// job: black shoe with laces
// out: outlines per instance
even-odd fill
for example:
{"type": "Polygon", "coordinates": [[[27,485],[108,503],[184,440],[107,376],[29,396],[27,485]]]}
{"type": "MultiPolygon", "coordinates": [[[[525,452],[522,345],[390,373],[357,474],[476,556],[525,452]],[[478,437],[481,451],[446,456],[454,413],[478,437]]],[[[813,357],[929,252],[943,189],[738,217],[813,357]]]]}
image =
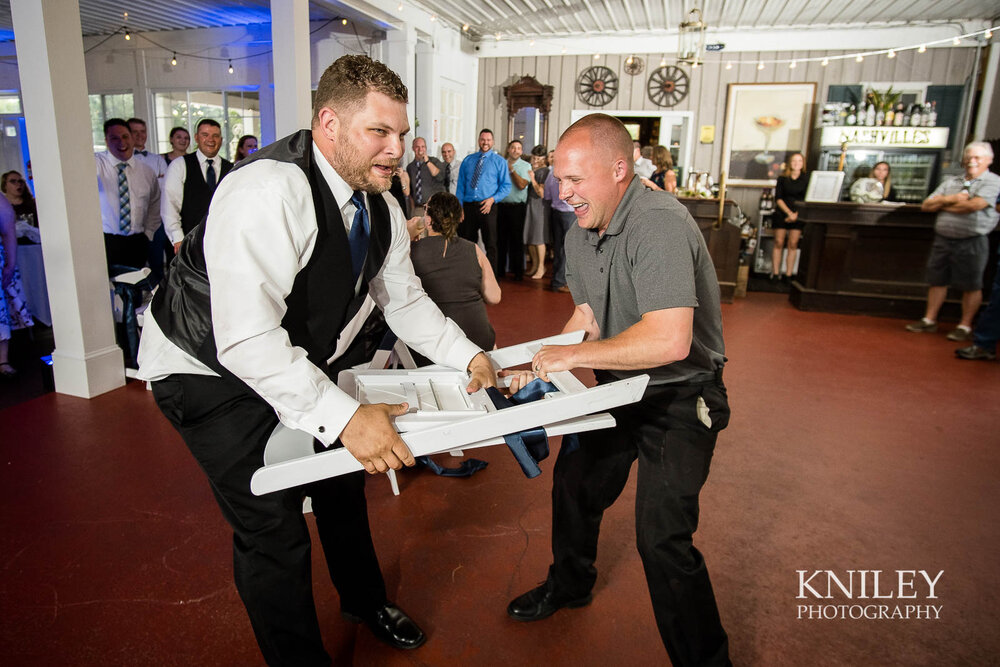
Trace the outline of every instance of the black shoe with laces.
{"type": "Polygon", "coordinates": [[[556,594],[552,580],[548,580],[540,586],[516,598],[508,605],[507,612],[510,617],[520,621],[532,621],[541,620],[550,616],[560,609],[564,608],[578,608],[588,605],[592,600],[592,595],[588,594],[582,597],[571,599],[556,594]]]}

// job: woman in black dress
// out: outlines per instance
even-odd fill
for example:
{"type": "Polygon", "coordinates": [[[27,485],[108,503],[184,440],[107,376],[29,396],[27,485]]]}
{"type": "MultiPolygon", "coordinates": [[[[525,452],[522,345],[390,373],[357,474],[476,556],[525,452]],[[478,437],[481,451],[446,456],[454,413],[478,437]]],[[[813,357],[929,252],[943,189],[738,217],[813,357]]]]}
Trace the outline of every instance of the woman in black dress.
{"type": "Polygon", "coordinates": [[[774,243],[772,251],[772,261],[771,280],[777,280],[782,277],[781,266],[782,252],[787,243],[788,250],[785,265],[784,279],[790,279],[794,272],[798,246],[804,224],[799,222],[795,202],[804,200],[808,182],[804,165],[804,156],[796,151],[788,157],[785,168],[778,178],[775,193],[776,207],[771,221],[774,234],[774,243]]]}
{"type": "MultiPolygon", "coordinates": [[[[411,258],[416,275],[420,278],[423,288],[444,314],[455,322],[470,340],[484,350],[492,350],[495,344],[495,332],[487,317],[486,305],[500,303],[501,291],[489,262],[479,246],[457,236],[457,229],[463,217],[462,205],[455,196],[447,192],[437,192],[429,199],[426,206],[426,215],[430,220],[426,237],[411,245],[411,258]]],[[[430,362],[414,353],[414,358],[420,367],[430,362]]]]}
{"type": "Polygon", "coordinates": [[[190,144],[190,133],[183,127],[178,126],[171,129],[169,136],[169,142],[171,146],[171,151],[162,154],[167,165],[174,159],[182,157],[186,154],[190,144]]]}

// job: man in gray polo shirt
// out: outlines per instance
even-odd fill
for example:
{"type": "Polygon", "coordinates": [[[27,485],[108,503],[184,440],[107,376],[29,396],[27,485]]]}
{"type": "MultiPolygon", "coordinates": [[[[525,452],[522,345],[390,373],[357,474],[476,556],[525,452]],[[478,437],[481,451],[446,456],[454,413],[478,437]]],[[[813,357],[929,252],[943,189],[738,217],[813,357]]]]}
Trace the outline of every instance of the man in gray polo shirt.
{"type": "MultiPolygon", "coordinates": [[[[595,562],[601,518],[624,489],[634,462],[639,459],[636,498],[637,539],[659,631],[673,665],[729,665],[727,635],[722,626],[704,559],[691,542],[698,523],[698,496],[708,474],[718,432],[728,425],[729,407],[721,373],[725,360],[717,277],[702,235],[683,205],[667,193],[647,191],[634,172],[631,139],[620,121],[604,114],[591,114],[570,126],[557,145],[554,172],[560,183],[559,196],[574,208],[577,223],[566,235],[567,279],[576,307],[563,331],[586,330],[586,340],[578,345],[544,347],[533,357],[533,370],[544,380],[549,372],[581,367],[594,369],[599,384],[647,372],[651,383],[640,402],[611,411],[618,425],[612,429],[579,434],[580,447],[571,452],[561,451],[554,469],[552,550],[554,558],[545,583],[510,602],[507,614],[520,621],[542,620],[562,608],[589,605],[596,576],[595,562]]],[[[516,392],[522,378],[510,387],[516,392]]]]}
{"type": "Polygon", "coordinates": [[[965,147],[963,155],[964,175],[947,177],[921,205],[922,210],[936,212],[935,235],[927,267],[928,294],[925,315],[921,320],[906,326],[907,331],[918,333],[930,333],[937,330],[937,316],[950,286],[962,291],[962,310],[960,324],[946,336],[951,341],[962,341],[972,339],[972,322],[982,302],[982,283],[989,252],[987,235],[996,226],[998,217],[994,205],[1000,192],[1000,176],[987,170],[993,159],[993,150],[987,142],[972,142],[965,147]]]}

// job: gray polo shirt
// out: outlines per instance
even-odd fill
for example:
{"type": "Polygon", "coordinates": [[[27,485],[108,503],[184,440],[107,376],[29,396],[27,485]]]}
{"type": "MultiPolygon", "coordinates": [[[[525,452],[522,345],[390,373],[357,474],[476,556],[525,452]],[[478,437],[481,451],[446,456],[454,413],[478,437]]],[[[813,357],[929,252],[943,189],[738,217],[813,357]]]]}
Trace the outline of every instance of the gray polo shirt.
{"type": "Polygon", "coordinates": [[[1000,176],[987,170],[976,179],[968,180],[962,175],[947,177],[934,191],[931,196],[956,194],[968,188],[970,198],[981,197],[990,204],[986,208],[965,214],[939,211],[935,221],[935,232],[949,238],[969,238],[988,234],[997,225],[998,215],[995,206],[1000,190],[1000,176]]]}
{"type": "Polygon", "coordinates": [[[651,369],[610,372],[620,379],[648,372],[651,384],[709,380],[725,363],[718,280],[703,235],[685,207],[668,193],[648,191],[635,177],[623,196],[604,235],[575,226],[566,234],[567,281],[576,305],[587,303],[593,311],[603,339],[611,338],[638,322],[645,313],[657,310],[682,307],[694,307],[693,338],[690,354],[684,360],[651,369]]]}

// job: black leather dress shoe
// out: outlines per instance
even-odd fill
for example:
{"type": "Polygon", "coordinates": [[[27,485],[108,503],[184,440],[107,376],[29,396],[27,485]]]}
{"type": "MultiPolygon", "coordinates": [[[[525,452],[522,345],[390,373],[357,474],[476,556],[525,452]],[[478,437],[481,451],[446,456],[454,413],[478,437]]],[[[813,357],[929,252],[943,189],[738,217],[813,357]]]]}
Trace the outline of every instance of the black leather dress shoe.
{"type": "Polygon", "coordinates": [[[426,637],[422,630],[404,612],[391,602],[387,602],[384,606],[367,616],[358,616],[343,611],[344,618],[356,623],[364,622],[378,639],[391,646],[402,649],[414,649],[425,643],[426,637]]]}
{"type": "Polygon", "coordinates": [[[507,612],[510,617],[522,621],[535,621],[549,617],[561,608],[578,608],[588,605],[592,600],[591,594],[575,599],[567,599],[557,595],[552,589],[549,581],[517,598],[508,605],[507,612]]]}

